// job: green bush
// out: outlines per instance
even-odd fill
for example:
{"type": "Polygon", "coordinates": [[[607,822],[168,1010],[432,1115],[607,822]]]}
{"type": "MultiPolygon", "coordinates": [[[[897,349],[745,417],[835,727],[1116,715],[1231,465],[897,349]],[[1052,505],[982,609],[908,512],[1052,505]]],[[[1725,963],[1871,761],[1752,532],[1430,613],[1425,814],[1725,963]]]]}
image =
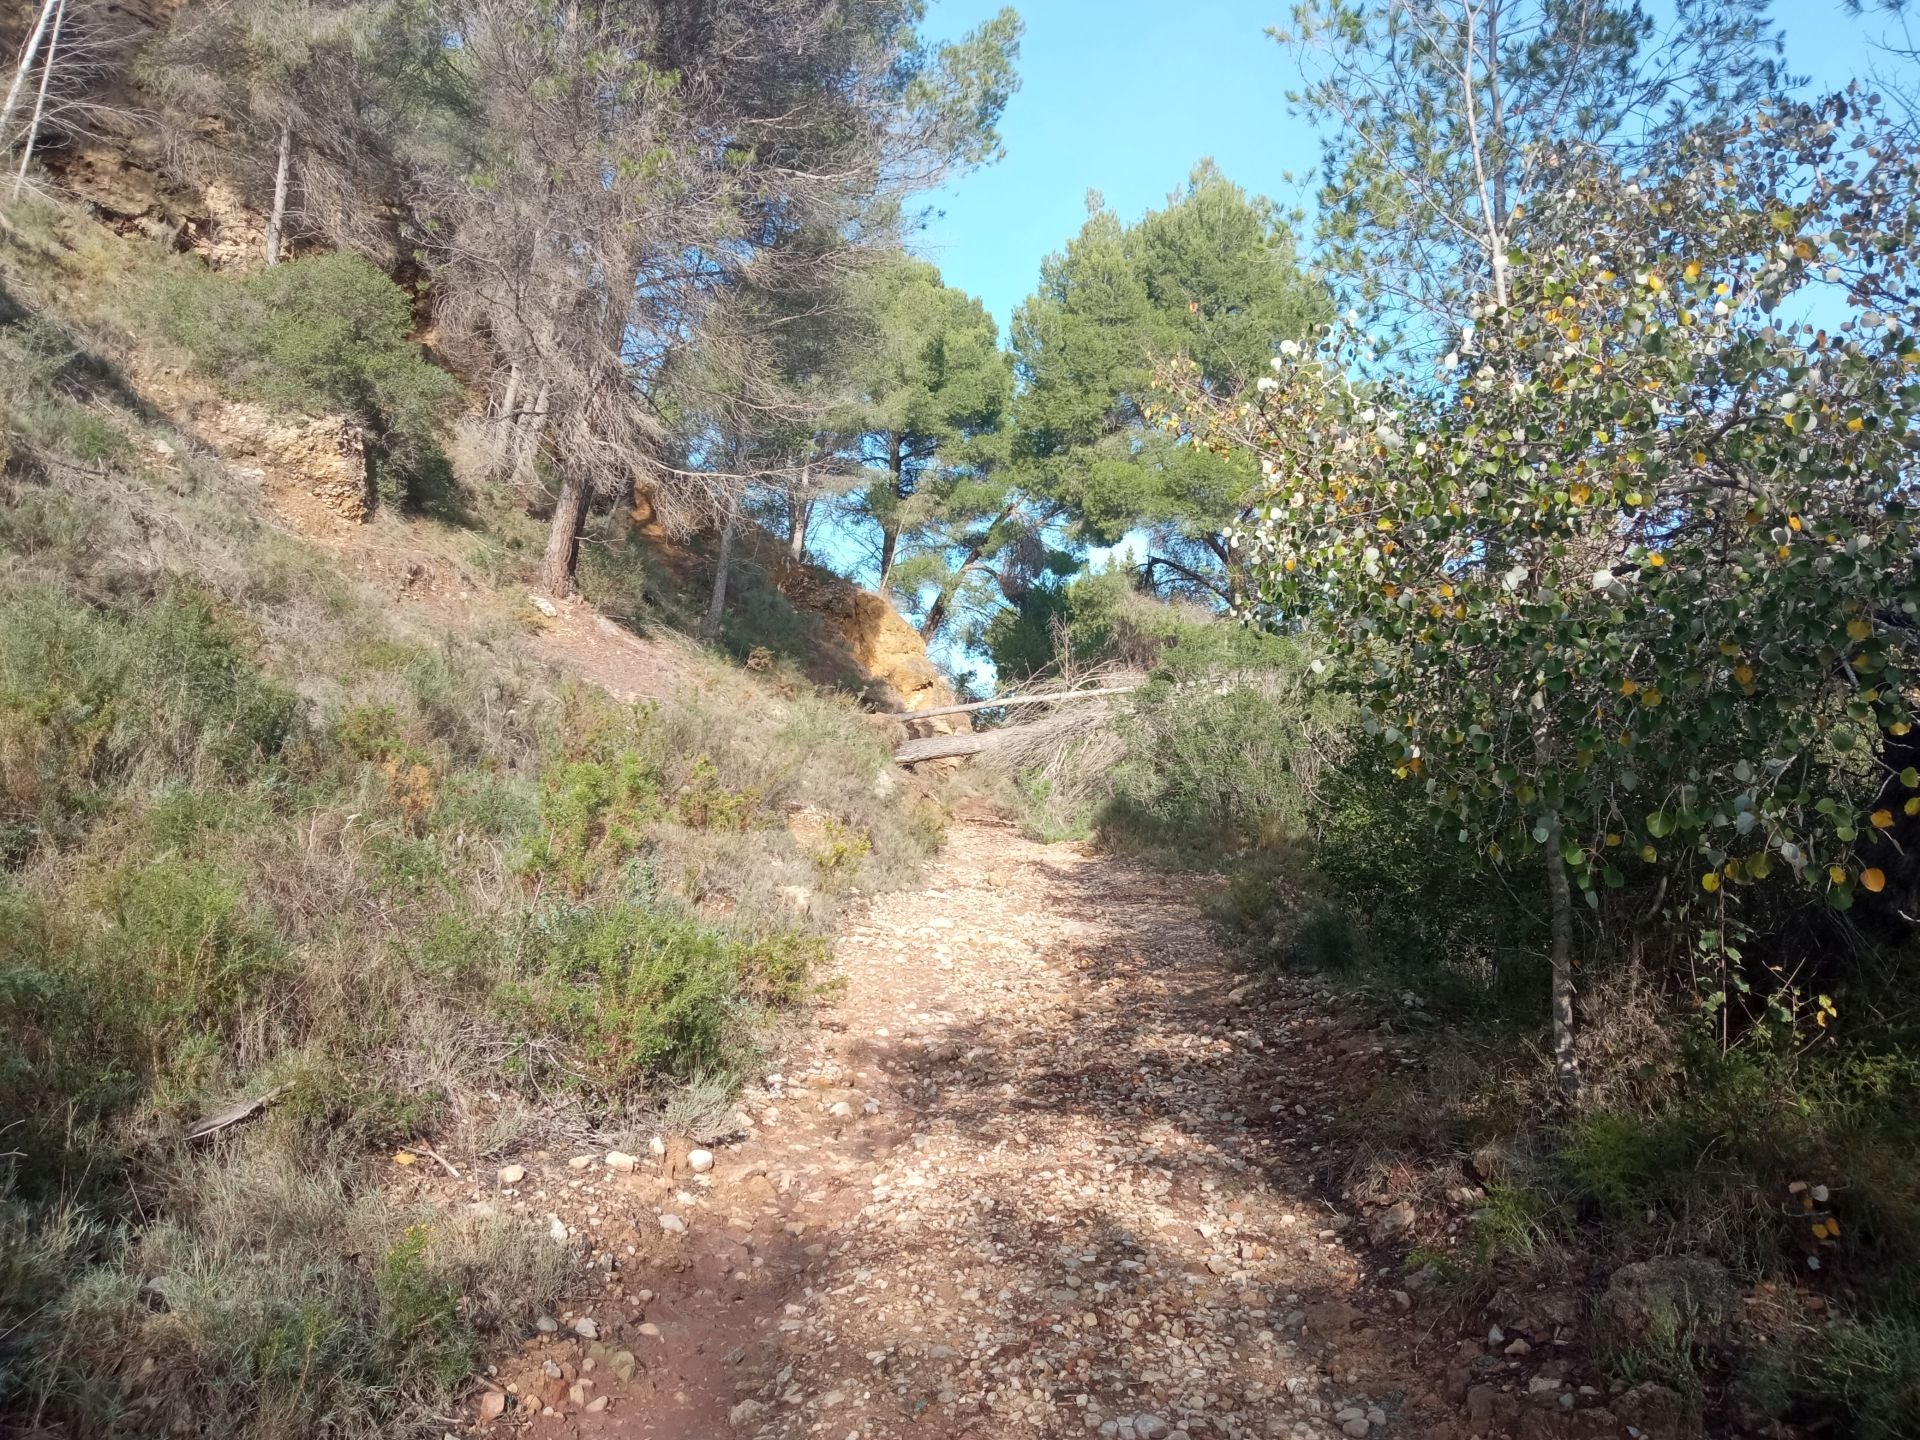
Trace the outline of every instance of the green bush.
{"type": "Polygon", "coordinates": [[[408,296],[382,273],[357,256],[341,252],[277,265],[251,275],[229,276],[198,269],[178,269],[159,284],[148,311],[155,329],[188,352],[196,368],[217,381],[270,406],[312,414],[345,413],[368,427],[375,484],[383,501],[422,503],[446,499],[451,472],[435,438],[436,427],[458,397],[457,382],[429,362],[408,338],[414,322],[408,296]]]}
{"type": "Polygon", "coordinates": [[[524,956],[516,977],[501,987],[495,1001],[505,1018],[530,1032],[562,1038],[602,1088],[617,1090],[656,1078],[679,1079],[737,1073],[752,1051],[752,1004],[779,1005],[800,999],[820,943],[786,936],[752,942],[657,908],[631,903],[600,907],[551,907],[538,913],[523,940],[524,956]]]}
{"type": "Polygon", "coordinates": [[[117,786],[144,772],[149,778],[190,780],[202,774],[236,776],[278,755],[292,730],[296,705],[290,692],[266,679],[247,657],[236,630],[205,597],[185,584],[175,584],[144,609],[128,614],[88,609],[63,596],[41,590],[0,596],[0,861],[44,839],[70,837],[75,825],[106,802],[117,786]]]}

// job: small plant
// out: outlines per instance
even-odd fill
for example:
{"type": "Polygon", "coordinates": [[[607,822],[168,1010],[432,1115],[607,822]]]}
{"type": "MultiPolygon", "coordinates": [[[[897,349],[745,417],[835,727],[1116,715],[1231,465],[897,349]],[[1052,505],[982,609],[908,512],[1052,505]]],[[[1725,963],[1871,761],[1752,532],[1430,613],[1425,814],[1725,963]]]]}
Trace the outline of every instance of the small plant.
{"type": "Polygon", "coordinates": [[[374,1280],[379,1306],[379,1339],[388,1366],[402,1379],[416,1376],[440,1389],[450,1388],[471,1372],[475,1338],[459,1316],[459,1290],[432,1270],[427,1259],[430,1232],[424,1225],[414,1225],[387,1252],[376,1269],[374,1280]]]}
{"type": "Polygon", "coordinates": [[[822,823],[819,840],[812,853],[813,864],[824,883],[841,882],[851,877],[872,852],[872,842],[868,834],[853,828],[836,816],[827,815],[822,823]]]}
{"type": "Polygon", "coordinates": [[[745,831],[759,803],[759,796],[753,791],[732,792],[721,783],[716,765],[709,756],[703,754],[696,759],[685,782],[674,798],[674,810],[682,823],[692,828],[722,831],[745,831]]]}

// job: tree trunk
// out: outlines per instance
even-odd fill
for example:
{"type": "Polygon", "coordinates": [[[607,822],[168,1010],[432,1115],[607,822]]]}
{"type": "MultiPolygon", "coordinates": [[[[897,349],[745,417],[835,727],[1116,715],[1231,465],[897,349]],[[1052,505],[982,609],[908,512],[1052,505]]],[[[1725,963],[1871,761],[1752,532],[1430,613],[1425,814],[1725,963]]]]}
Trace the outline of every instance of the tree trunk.
{"type": "Polygon", "coordinates": [[[805,561],[808,529],[814,504],[813,500],[795,496],[792,503],[790,533],[788,543],[791,557],[797,561],[805,561]]]}
{"type": "Polygon", "coordinates": [[[920,634],[924,642],[930,644],[948,617],[952,592],[951,588],[943,588],[934,601],[920,629],[920,634]]]}
{"type": "Polygon", "coordinates": [[[584,475],[570,468],[562,474],[561,488],[554,512],[540,578],[541,588],[554,599],[566,599],[574,590],[579,541],[587,511],[588,489],[584,475]]]}
{"type": "Polygon", "coordinates": [[[274,266],[280,263],[285,217],[292,144],[292,125],[289,117],[282,122],[279,139],[272,209],[267,226],[265,247],[267,265],[274,266]]]}
{"type": "MultiPolygon", "coordinates": [[[[894,514],[882,519],[883,538],[877,591],[885,594],[897,552],[900,523],[894,514]]],[[[904,456],[902,438],[897,431],[888,436],[888,464],[891,505],[896,506],[906,498],[904,494],[904,456]]]]}
{"type": "Polygon", "coordinates": [[[515,411],[521,376],[521,367],[516,363],[511,365],[504,394],[494,418],[493,434],[491,438],[491,454],[488,467],[490,475],[497,475],[505,467],[518,426],[518,418],[515,411]]]}
{"type": "Polygon", "coordinates": [[[550,397],[550,385],[543,381],[536,394],[533,407],[518,428],[519,437],[515,450],[512,474],[514,481],[523,483],[531,477],[548,417],[547,410],[550,397]]]}
{"type": "Polygon", "coordinates": [[[727,502],[721,531],[716,570],[709,607],[700,627],[701,640],[710,644],[718,640],[721,630],[740,505],[737,497],[730,497],[727,502]]]}
{"type": "Polygon", "coordinates": [[[5,131],[18,104],[27,77],[38,59],[40,46],[59,0],[43,0],[32,30],[22,51],[19,63],[3,101],[0,101],[0,143],[4,143],[5,131]]]}
{"type": "Polygon", "coordinates": [[[40,81],[35,104],[25,140],[12,194],[17,199],[25,181],[44,113],[51,77],[56,59],[67,0],[58,0],[45,58],[42,64],[40,81]]]}
{"type": "MultiPolygon", "coordinates": [[[[1555,815],[1552,832],[1546,844],[1547,885],[1550,911],[1550,959],[1551,981],[1550,1004],[1555,1073],[1562,1099],[1570,1104],[1577,1100],[1582,1085],[1575,1052],[1574,983],[1572,969],[1573,919],[1571,892],[1566,863],[1561,851],[1562,831],[1560,818],[1555,815]]],[[[1535,720],[1534,741],[1536,767],[1544,777],[1552,755],[1543,717],[1535,720]]]]}

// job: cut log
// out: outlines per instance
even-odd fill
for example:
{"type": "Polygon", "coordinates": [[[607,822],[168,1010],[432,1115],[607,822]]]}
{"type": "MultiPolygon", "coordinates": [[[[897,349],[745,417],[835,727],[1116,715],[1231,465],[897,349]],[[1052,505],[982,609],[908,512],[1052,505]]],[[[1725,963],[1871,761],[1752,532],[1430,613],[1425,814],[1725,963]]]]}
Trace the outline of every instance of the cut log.
{"type": "Polygon", "coordinates": [[[902,765],[911,765],[929,760],[976,754],[997,744],[1005,737],[1006,731],[989,731],[937,735],[907,742],[894,751],[893,760],[902,765]]]}
{"type": "Polygon", "coordinates": [[[1053,703],[1074,700],[1131,693],[1139,687],[1132,685],[1099,689],[1070,691],[1028,696],[1015,696],[929,708],[924,710],[897,712],[896,718],[911,721],[946,715],[974,712],[985,709],[1053,703]]]}

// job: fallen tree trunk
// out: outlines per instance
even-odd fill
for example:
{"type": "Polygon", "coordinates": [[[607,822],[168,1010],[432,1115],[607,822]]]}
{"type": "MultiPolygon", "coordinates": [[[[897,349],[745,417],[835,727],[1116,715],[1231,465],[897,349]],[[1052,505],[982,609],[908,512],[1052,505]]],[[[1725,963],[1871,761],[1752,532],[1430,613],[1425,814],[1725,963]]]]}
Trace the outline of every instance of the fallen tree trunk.
{"type": "Polygon", "coordinates": [[[985,709],[1054,703],[1063,701],[1131,693],[1139,687],[1132,685],[1098,689],[1070,691],[1027,696],[1016,696],[936,707],[923,710],[897,712],[897,719],[912,721],[947,715],[973,712],[985,709]]]}
{"type": "Polygon", "coordinates": [[[992,747],[1004,739],[1007,732],[1002,729],[946,735],[937,735],[907,742],[894,751],[893,760],[902,765],[910,765],[924,761],[975,754],[992,747]]]}

